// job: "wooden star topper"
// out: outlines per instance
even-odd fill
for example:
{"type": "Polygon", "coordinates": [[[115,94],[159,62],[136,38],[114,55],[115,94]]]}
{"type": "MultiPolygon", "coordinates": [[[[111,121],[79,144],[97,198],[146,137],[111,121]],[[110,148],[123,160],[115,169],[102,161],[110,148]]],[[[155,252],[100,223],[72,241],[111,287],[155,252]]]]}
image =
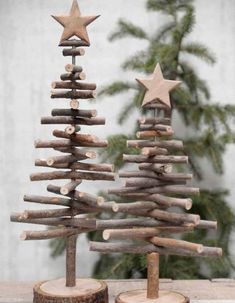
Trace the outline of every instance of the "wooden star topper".
{"type": "Polygon", "coordinates": [[[67,16],[52,16],[55,20],[59,22],[64,28],[60,42],[61,43],[66,40],[74,36],[76,36],[82,40],[83,40],[89,44],[90,44],[88,35],[86,27],[96,19],[100,16],[81,16],[81,13],[78,5],[77,0],[73,0],[72,6],[70,10],[70,14],[67,16]]]}
{"type": "Polygon", "coordinates": [[[149,79],[136,79],[139,83],[145,87],[147,91],[146,91],[142,105],[143,106],[154,101],[159,101],[171,108],[171,104],[170,99],[169,92],[179,85],[182,81],[178,81],[168,80],[164,79],[163,76],[160,65],[158,64],[157,64],[151,78],[149,79]]]}

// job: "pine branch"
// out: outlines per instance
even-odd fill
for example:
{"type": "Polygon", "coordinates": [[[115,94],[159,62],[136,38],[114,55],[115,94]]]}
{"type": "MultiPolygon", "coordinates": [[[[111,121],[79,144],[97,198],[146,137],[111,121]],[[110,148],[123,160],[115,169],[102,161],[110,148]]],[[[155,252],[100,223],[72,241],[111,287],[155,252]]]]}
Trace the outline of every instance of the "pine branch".
{"type": "Polygon", "coordinates": [[[209,49],[200,43],[196,42],[192,42],[182,45],[181,50],[182,51],[197,57],[209,64],[214,64],[216,61],[215,55],[211,52],[210,53],[209,49]]]}
{"type": "Polygon", "coordinates": [[[148,39],[148,37],[146,33],[142,28],[135,25],[129,22],[122,19],[121,18],[118,22],[118,29],[112,33],[109,37],[109,41],[115,41],[115,40],[127,37],[132,37],[142,39],[148,39]]]}

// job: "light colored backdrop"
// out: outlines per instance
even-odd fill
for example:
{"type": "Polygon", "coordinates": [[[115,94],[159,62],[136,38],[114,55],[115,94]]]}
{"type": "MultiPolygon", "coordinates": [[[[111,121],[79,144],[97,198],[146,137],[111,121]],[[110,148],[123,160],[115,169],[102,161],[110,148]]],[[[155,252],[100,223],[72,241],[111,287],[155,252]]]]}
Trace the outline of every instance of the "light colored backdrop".
{"type": "MultiPolygon", "coordinates": [[[[0,148],[1,152],[0,183],[0,199],[1,203],[0,220],[0,280],[29,280],[50,278],[63,275],[64,269],[64,256],[55,260],[51,259],[47,241],[20,242],[19,237],[20,232],[34,226],[9,223],[9,216],[12,211],[22,210],[32,206],[22,202],[22,198],[25,193],[46,194],[46,181],[32,184],[29,180],[29,173],[39,171],[33,165],[35,158],[44,157],[50,153],[44,150],[34,150],[33,141],[38,138],[50,138],[52,127],[40,125],[40,116],[49,115],[51,108],[58,104],[65,105],[65,101],[52,101],[49,97],[50,83],[58,78],[64,69],[64,65],[70,61],[61,55],[61,50],[57,45],[63,28],[51,18],[50,14],[59,14],[67,12],[71,1],[61,0],[8,0],[0,2],[0,148]]],[[[139,75],[131,73],[123,73],[120,68],[120,63],[128,55],[132,54],[144,46],[143,42],[124,40],[110,44],[106,38],[115,25],[118,18],[122,17],[137,23],[150,31],[164,21],[164,17],[153,14],[146,14],[144,7],[145,0],[89,0],[79,0],[82,14],[99,14],[103,15],[98,20],[88,27],[92,46],[87,50],[86,56],[80,60],[89,81],[94,81],[100,86],[115,79],[129,79],[139,75]]],[[[212,89],[213,99],[222,103],[233,103],[235,96],[234,74],[235,68],[235,2],[231,0],[217,0],[211,1],[195,0],[196,7],[197,25],[190,39],[204,42],[213,49],[217,56],[219,62],[213,67],[207,66],[195,60],[196,66],[202,77],[206,79],[212,89]]],[[[106,116],[107,120],[106,126],[102,126],[90,128],[92,133],[102,137],[112,133],[126,130],[116,124],[116,117],[119,110],[126,100],[126,96],[121,95],[110,103],[108,98],[102,102],[95,103],[89,106],[97,108],[100,115],[106,116]]],[[[230,202],[233,202],[235,196],[234,181],[234,156],[235,148],[231,146],[227,151],[225,157],[225,173],[223,177],[214,177],[209,171],[208,176],[208,183],[212,186],[225,186],[231,190],[230,202]]],[[[81,236],[78,252],[78,265],[79,275],[89,275],[96,257],[96,253],[89,253],[85,238],[81,236]]],[[[87,182],[82,189],[96,192],[100,187],[102,183],[94,184],[87,182]]],[[[131,128],[134,121],[129,121],[131,128]]],[[[84,106],[89,107],[85,100],[84,106]]],[[[108,183],[105,187],[113,185],[108,183]]]]}

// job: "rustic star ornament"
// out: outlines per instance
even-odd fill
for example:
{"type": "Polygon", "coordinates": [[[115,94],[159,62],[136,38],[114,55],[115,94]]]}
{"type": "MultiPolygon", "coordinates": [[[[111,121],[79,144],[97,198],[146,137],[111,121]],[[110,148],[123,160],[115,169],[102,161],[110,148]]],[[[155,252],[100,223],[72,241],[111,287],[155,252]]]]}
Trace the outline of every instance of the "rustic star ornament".
{"type": "Polygon", "coordinates": [[[72,6],[70,10],[70,14],[67,16],[56,16],[52,15],[52,17],[64,27],[64,29],[60,42],[61,43],[66,40],[74,36],[76,36],[82,40],[83,40],[89,44],[89,39],[86,27],[87,26],[100,16],[81,16],[81,13],[78,5],[77,0],[73,0],[72,6]]]}
{"type": "Polygon", "coordinates": [[[136,79],[138,82],[146,88],[146,91],[142,105],[143,106],[154,101],[159,101],[164,104],[171,108],[171,104],[170,99],[169,92],[179,85],[182,81],[165,80],[163,76],[160,65],[158,64],[157,64],[151,78],[149,79],[136,79]]]}

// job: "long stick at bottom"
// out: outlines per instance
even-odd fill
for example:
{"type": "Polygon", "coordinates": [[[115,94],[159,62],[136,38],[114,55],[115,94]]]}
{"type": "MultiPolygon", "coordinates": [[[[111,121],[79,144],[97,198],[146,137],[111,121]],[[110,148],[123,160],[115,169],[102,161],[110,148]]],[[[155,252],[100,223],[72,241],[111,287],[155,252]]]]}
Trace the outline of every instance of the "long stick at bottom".
{"type": "Polygon", "coordinates": [[[158,298],[159,286],[159,254],[154,252],[147,254],[147,298],[150,299],[154,299],[158,298]]]}
{"type": "Polygon", "coordinates": [[[76,284],[76,249],[77,235],[71,235],[66,238],[66,287],[74,287],[76,284]]]}

